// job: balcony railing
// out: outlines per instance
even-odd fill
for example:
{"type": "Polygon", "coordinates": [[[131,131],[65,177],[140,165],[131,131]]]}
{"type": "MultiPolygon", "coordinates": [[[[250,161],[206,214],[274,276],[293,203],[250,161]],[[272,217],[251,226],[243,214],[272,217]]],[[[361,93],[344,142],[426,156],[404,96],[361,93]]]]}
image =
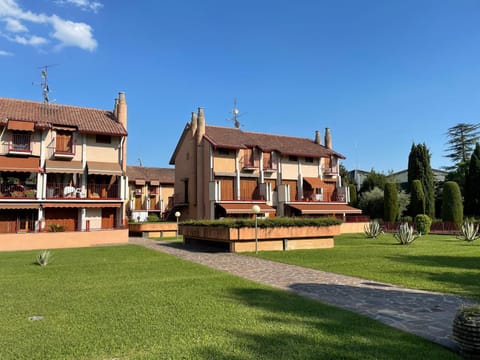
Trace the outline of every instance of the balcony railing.
{"type": "Polygon", "coordinates": [[[27,185],[19,183],[17,184],[0,184],[0,197],[3,198],[30,198],[28,199],[36,198],[36,185],[27,185]]]}
{"type": "Polygon", "coordinates": [[[323,174],[337,174],[339,173],[338,168],[338,166],[334,166],[330,167],[322,167],[322,170],[323,174]]]}
{"type": "Polygon", "coordinates": [[[245,170],[254,170],[259,168],[259,160],[252,157],[254,156],[250,155],[244,155],[240,160],[240,167],[245,170]]]}
{"type": "Polygon", "coordinates": [[[49,199],[118,199],[120,198],[118,190],[118,186],[115,184],[111,185],[107,184],[89,184],[87,188],[83,189],[80,187],[76,187],[69,184],[61,184],[57,183],[55,184],[47,184],[47,192],[46,197],[49,199]]]}
{"type": "Polygon", "coordinates": [[[324,191],[320,194],[316,194],[311,191],[305,191],[303,195],[303,199],[300,201],[317,202],[345,202],[346,198],[344,192],[335,190],[335,191],[331,192],[327,191],[324,191]]]}
{"type": "Polygon", "coordinates": [[[276,171],[277,169],[277,162],[271,159],[266,161],[264,159],[263,166],[263,170],[266,171],[276,171]]]}

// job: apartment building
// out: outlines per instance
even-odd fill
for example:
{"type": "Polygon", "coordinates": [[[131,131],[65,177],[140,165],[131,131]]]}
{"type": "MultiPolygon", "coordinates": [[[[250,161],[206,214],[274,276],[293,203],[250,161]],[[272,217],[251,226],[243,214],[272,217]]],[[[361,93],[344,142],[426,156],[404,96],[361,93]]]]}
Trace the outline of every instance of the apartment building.
{"type": "Polygon", "coordinates": [[[145,221],[149,215],[157,215],[160,219],[164,219],[172,208],[173,204],[174,180],[174,168],[166,168],[135,166],[127,166],[128,186],[129,199],[127,209],[127,214],[130,219],[137,221],[145,221]]]}
{"type": "Polygon", "coordinates": [[[183,219],[212,219],[236,216],[252,216],[252,205],[259,205],[262,216],[339,216],[346,217],[353,214],[360,214],[361,210],[348,206],[349,196],[349,189],[343,185],[339,170],[340,160],[345,157],[332,149],[332,138],[329,128],[325,130],[324,145],[318,130],[313,139],[241,131],[239,128],[229,128],[206,125],[203,108],[199,108],[197,113],[192,113],[191,121],[186,125],[170,160],[170,164],[175,166],[174,211],[180,211],[183,219]]]}
{"type": "Polygon", "coordinates": [[[57,230],[74,231],[83,231],[121,228],[124,224],[126,195],[127,191],[126,172],[127,107],[125,93],[121,92],[115,102],[113,111],[5,98],[0,98],[0,233],[34,233],[57,230]]]}

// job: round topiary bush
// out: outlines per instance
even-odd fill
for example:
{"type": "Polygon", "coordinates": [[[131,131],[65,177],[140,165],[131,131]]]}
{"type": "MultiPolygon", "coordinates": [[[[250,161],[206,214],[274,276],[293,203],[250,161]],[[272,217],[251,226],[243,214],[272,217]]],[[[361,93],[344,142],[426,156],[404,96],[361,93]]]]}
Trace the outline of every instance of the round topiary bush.
{"type": "Polygon", "coordinates": [[[417,232],[421,233],[423,235],[429,234],[432,222],[432,220],[428,215],[422,214],[418,214],[415,218],[415,224],[417,232]]]}

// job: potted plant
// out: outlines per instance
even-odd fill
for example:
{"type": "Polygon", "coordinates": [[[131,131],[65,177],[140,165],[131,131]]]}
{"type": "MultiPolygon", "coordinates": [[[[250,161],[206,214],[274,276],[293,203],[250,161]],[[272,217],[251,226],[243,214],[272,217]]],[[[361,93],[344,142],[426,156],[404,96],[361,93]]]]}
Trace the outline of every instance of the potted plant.
{"type": "Polygon", "coordinates": [[[465,358],[470,359],[480,359],[480,304],[476,304],[471,306],[461,306],[458,310],[453,323],[453,337],[458,344],[460,354],[465,358]]]}

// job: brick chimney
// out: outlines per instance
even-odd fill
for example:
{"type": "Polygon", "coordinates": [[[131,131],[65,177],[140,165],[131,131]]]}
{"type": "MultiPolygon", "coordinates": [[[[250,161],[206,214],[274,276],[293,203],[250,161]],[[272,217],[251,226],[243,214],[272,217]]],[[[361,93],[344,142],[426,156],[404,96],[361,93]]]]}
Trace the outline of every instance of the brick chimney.
{"type": "MultiPolygon", "coordinates": [[[[118,97],[115,102],[116,108],[114,112],[116,116],[118,122],[123,125],[126,131],[127,129],[127,106],[125,96],[125,92],[119,92],[118,97]]],[[[122,152],[122,170],[126,173],[127,161],[127,142],[125,136],[122,152]]]]}
{"type": "Polygon", "coordinates": [[[332,140],[330,130],[331,129],[327,128],[325,130],[325,145],[328,149],[332,149],[332,140]]]}
{"type": "Polygon", "coordinates": [[[192,136],[195,136],[196,134],[198,121],[197,123],[197,114],[194,112],[192,112],[191,115],[191,128],[192,136]]]}
{"type": "Polygon", "coordinates": [[[203,108],[199,107],[198,109],[197,122],[196,139],[197,145],[199,145],[205,133],[205,121],[204,112],[203,108]]]}
{"type": "Polygon", "coordinates": [[[320,131],[318,130],[316,130],[315,133],[315,138],[314,142],[317,144],[321,145],[322,144],[321,139],[320,131]]]}

